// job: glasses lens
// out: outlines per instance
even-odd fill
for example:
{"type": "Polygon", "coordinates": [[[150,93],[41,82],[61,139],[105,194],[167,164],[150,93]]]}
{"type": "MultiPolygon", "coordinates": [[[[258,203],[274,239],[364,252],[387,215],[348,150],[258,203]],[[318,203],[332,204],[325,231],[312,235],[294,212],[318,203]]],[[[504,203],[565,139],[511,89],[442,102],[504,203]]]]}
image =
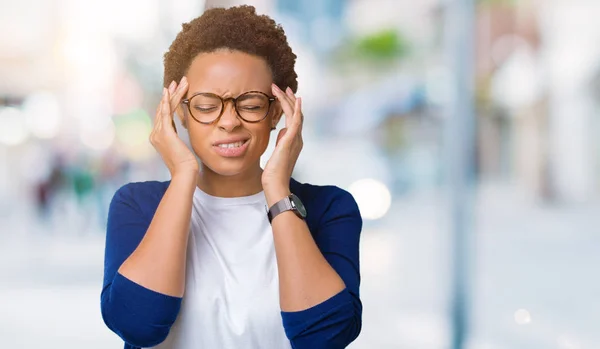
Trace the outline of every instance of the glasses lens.
{"type": "Polygon", "coordinates": [[[268,97],[260,93],[255,93],[251,92],[242,95],[237,98],[236,108],[239,114],[244,120],[251,121],[259,121],[263,119],[267,114],[269,109],[269,101],[268,97]]]}
{"type": "Polygon", "coordinates": [[[199,94],[190,99],[190,109],[193,117],[197,120],[201,122],[211,122],[220,116],[222,105],[221,99],[218,96],[210,94],[199,94]]]}

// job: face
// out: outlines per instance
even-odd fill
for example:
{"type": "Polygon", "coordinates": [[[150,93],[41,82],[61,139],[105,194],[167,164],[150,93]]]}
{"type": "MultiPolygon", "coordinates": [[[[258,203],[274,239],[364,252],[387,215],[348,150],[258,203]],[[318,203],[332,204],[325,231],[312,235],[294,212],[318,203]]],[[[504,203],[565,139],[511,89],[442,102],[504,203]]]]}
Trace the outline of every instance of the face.
{"type": "MultiPolygon", "coordinates": [[[[239,118],[234,108],[233,101],[229,100],[225,104],[221,117],[211,124],[201,124],[192,118],[186,105],[182,105],[177,109],[182,123],[188,130],[192,147],[202,163],[204,171],[210,171],[223,176],[237,176],[259,169],[261,156],[267,148],[270,136],[271,128],[275,126],[282,114],[278,102],[273,102],[266,118],[256,123],[250,123],[239,118]]],[[[238,96],[249,91],[260,91],[272,97],[271,87],[272,77],[269,67],[264,59],[236,51],[221,50],[211,53],[201,53],[192,62],[186,75],[189,85],[186,99],[197,93],[213,93],[225,99],[238,96]]]]}

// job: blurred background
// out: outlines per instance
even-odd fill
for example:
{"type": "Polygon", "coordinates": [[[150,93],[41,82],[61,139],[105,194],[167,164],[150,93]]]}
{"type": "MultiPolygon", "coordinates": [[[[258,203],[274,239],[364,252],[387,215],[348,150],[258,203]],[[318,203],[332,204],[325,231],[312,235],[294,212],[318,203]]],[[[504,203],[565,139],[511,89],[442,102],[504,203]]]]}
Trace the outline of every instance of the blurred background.
{"type": "MultiPolygon", "coordinates": [[[[306,182],[337,185],[354,193],[365,221],[361,244],[363,330],[351,348],[458,349],[456,338],[464,335],[463,349],[600,349],[600,148],[600,0],[480,0],[459,10],[467,2],[438,0],[246,0],[283,25],[298,59],[299,93],[305,102],[304,149],[296,167],[295,179],[306,182]]],[[[123,342],[103,325],[100,309],[105,226],[108,204],[115,191],[127,181],[168,180],[168,172],[148,141],[152,117],[162,89],[162,56],[184,23],[201,14],[206,7],[238,5],[244,1],[222,0],[0,0],[0,348],[120,348],[123,342]]]]}

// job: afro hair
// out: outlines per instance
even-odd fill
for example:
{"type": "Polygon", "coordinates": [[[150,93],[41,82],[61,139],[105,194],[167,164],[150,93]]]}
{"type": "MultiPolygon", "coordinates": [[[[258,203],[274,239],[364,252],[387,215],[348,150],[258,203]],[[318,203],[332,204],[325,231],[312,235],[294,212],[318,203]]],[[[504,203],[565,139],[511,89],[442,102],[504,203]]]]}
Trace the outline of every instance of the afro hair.
{"type": "Polygon", "coordinates": [[[265,15],[258,15],[254,7],[245,5],[228,8],[214,8],[206,10],[203,14],[187,23],[182,24],[182,29],[177,36],[164,56],[164,87],[168,86],[171,81],[179,81],[186,73],[195,57],[201,53],[209,53],[221,49],[226,49],[242,52],[263,58],[266,62],[271,71],[274,83],[282,89],[290,87],[295,94],[297,90],[297,75],[294,68],[296,57],[287,41],[284,29],[271,18],[265,15]]]}

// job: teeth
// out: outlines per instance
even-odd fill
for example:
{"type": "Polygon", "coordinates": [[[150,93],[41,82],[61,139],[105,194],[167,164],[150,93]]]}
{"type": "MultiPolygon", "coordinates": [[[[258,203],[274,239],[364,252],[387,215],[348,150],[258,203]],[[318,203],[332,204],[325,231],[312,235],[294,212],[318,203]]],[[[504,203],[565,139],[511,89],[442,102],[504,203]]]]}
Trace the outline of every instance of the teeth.
{"type": "Polygon", "coordinates": [[[245,143],[242,141],[239,142],[226,144],[219,144],[218,147],[223,148],[236,148],[241,146],[245,143]]]}

